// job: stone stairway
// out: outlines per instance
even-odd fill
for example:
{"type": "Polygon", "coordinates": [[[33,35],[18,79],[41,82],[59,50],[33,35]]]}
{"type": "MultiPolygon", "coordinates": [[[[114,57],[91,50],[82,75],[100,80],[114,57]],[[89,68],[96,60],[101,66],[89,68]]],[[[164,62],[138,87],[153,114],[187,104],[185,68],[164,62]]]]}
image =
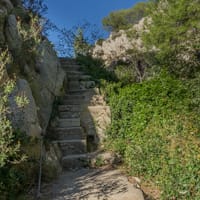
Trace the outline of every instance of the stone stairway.
{"type": "Polygon", "coordinates": [[[46,184],[42,189],[42,196],[41,200],[56,200],[61,199],[69,200],[76,199],[101,200],[105,199],[110,200],[144,200],[143,195],[141,190],[133,186],[123,174],[118,170],[110,168],[110,165],[115,161],[113,154],[99,154],[99,151],[91,152],[86,152],[91,148],[87,148],[92,144],[88,141],[96,136],[100,136],[105,130],[110,121],[110,110],[103,100],[103,98],[95,87],[95,83],[90,81],[90,77],[82,72],[80,66],[76,64],[74,60],[65,59],[61,59],[61,63],[66,72],[68,80],[66,93],[58,106],[58,118],[55,118],[55,124],[53,120],[53,134],[54,138],[53,145],[56,159],[60,168],[60,159],[64,170],[56,180],[47,187],[46,184]],[[88,166],[88,161],[95,162],[100,158],[108,166],[103,168],[96,169],[88,168],[84,168],[84,166],[88,166]]]}
{"type": "Polygon", "coordinates": [[[56,143],[59,147],[61,151],[62,157],[62,164],[63,168],[68,169],[73,169],[81,167],[87,164],[88,155],[87,154],[87,136],[85,132],[81,126],[81,113],[88,100],[85,95],[89,90],[95,86],[94,82],[89,80],[91,77],[85,74],[81,71],[81,67],[72,59],[60,59],[62,67],[66,72],[68,81],[67,86],[66,93],[62,100],[60,105],[58,107],[58,113],[59,117],[58,119],[57,126],[54,131],[57,139],[52,143],[56,143]]]}

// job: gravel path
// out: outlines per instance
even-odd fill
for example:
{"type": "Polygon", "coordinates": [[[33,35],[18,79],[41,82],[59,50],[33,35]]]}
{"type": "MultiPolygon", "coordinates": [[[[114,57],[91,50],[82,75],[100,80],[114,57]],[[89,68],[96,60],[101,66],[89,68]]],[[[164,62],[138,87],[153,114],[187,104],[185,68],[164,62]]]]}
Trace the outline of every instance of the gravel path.
{"type": "Polygon", "coordinates": [[[119,170],[93,169],[79,169],[81,170],[73,171],[63,172],[58,179],[51,184],[46,186],[42,188],[42,200],[144,200],[143,196],[142,191],[136,188],[129,182],[128,182],[127,178],[120,173],[119,170]]]}

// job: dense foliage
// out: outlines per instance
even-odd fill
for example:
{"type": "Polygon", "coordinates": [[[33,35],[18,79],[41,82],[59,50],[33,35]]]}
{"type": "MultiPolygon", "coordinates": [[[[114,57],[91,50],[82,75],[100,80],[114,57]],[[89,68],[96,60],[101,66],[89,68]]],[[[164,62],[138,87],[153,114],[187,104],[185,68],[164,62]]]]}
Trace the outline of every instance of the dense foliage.
{"type": "Polygon", "coordinates": [[[73,43],[74,52],[76,57],[80,55],[87,56],[89,52],[90,46],[86,41],[84,37],[83,32],[80,28],[79,30],[78,28],[77,33],[74,39],[74,45],[73,43]]]}
{"type": "Polygon", "coordinates": [[[102,80],[108,80],[106,81],[116,82],[118,79],[116,75],[112,72],[107,71],[103,66],[103,62],[102,61],[98,59],[94,59],[89,55],[86,56],[80,55],[76,59],[78,63],[83,66],[83,70],[87,73],[91,75],[92,79],[96,81],[96,83],[100,85],[102,80]]]}
{"type": "Polygon", "coordinates": [[[155,64],[160,67],[167,67],[170,72],[177,75],[184,77],[188,76],[189,77],[194,76],[196,72],[200,70],[200,9],[200,0],[192,0],[166,1],[160,0],[160,3],[153,9],[151,14],[152,22],[148,28],[148,32],[144,34],[144,40],[148,48],[151,49],[153,45],[157,50],[155,53],[154,59],[152,64],[155,64]]]}
{"type": "Polygon", "coordinates": [[[149,4],[147,3],[142,2],[137,4],[136,5],[129,9],[126,9],[118,11],[112,12],[106,17],[102,20],[103,26],[104,26],[106,30],[113,31],[118,31],[121,29],[127,29],[133,26],[133,24],[136,24],[139,20],[147,15],[149,11],[148,6],[149,8],[149,4]]]}
{"type": "Polygon", "coordinates": [[[87,55],[88,53],[91,49],[92,45],[94,45],[97,40],[104,37],[104,33],[101,31],[99,29],[95,24],[92,24],[86,21],[83,21],[82,23],[75,25],[71,28],[70,29],[62,28],[59,32],[59,43],[57,49],[60,55],[65,56],[71,57],[75,57],[77,54],[81,55],[79,54],[87,55]]]}
{"type": "MultiPolygon", "coordinates": [[[[12,124],[8,116],[11,114],[9,110],[9,96],[13,91],[15,87],[15,81],[7,77],[6,66],[10,59],[8,51],[1,51],[0,56],[0,189],[1,199],[9,199],[13,198],[20,189],[24,177],[22,177],[23,173],[17,169],[20,165],[26,158],[24,153],[21,148],[21,143],[23,143],[25,138],[23,134],[13,128],[12,124]]],[[[22,109],[28,103],[28,99],[23,96],[16,96],[15,100],[18,107],[18,109],[22,109]]]]}
{"type": "Polygon", "coordinates": [[[121,84],[107,86],[107,93],[112,112],[112,124],[108,134],[109,138],[109,145],[123,156],[126,165],[129,173],[144,178],[145,181],[149,180],[154,182],[159,186],[162,193],[162,199],[198,199],[200,194],[200,180],[198,174],[200,170],[199,145],[200,145],[200,122],[199,102],[200,95],[198,87],[200,83],[199,79],[188,81],[181,81],[171,77],[165,73],[149,81],[146,81],[140,84],[133,84],[121,88],[121,84]]]}
{"type": "MultiPolygon", "coordinates": [[[[199,0],[181,0],[179,1],[163,0],[147,2],[147,17],[150,23],[146,24],[147,29],[140,35],[135,32],[128,29],[138,18],[134,15],[127,19],[124,17],[131,9],[112,13],[103,20],[104,25],[114,31],[121,29],[125,29],[131,39],[141,37],[145,50],[141,51],[135,46],[126,53],[133,61],[132,63],[117,65],[112,69],[115,79],[106,75],[106,70],[101,70],[103,66],[102,63],[86,59],[79,60],[86,65],[91,67],[85,67],[95,79],[101,79],[100,84],[101,90],[112,110],[112,123],[108,133],[107,145],[109,149],[114,150],[121,154],[128,173],[132,175],[141,177],[146,182],[151,182],[159,191],[160,196],[159,199],[168,200],[172,200],[177,199],[182,200],[199,199],[200,195],[200,158],[199,154],[200,140],[200,77],[199,73],[200,67],[200,4],[199,0]],[[144,69],[144,75],[139,82],[136,78],[137,72],[133,64],[139,60],[144,69]]],[[[146,6],[144,3],[138,6],[146,6]]]]}
{"type": "Polygon", "coordinates": [[[112,124],[108,131],[107,148],[114,150],[122,155],[123,160],[129,174],[141,177],[146,182],[150,181],[159,188],[161,195],[158,199],[178,199],[189,200],[191,199],[198,200],[200,193],[200,181],[199,177],[200,165],[199,149],[200,143],[200,91],[199,87],[200,83],[200,77],[187,80],[180,80],[165,71],[163,71],[152,78],[141,83],[128,83],[123,79],[117,79],[115,75],[102,69],[102,63],[97,61],[82,57],[79,61],[86,66],[85,70],[91,74],[95,79],[100,80],[100,88],[111,108],[112,114],[112,124]]]}

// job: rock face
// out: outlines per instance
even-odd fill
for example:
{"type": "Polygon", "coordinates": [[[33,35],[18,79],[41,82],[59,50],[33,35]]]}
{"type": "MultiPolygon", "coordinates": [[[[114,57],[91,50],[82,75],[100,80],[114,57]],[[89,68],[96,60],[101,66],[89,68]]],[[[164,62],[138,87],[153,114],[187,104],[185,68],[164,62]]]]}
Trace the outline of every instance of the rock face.
{"type": "Polygon", "coordinates": [[[118,32],[111,33],[108,39],[107,39],[100,44],[96,43],[92,53],[94,58],[98,58],[102,59],[105,63],[106,66],[110,66],[110,65],[114,64],[120,60],[125,62],[129,62],[129,57],[127,53],[128,50],[130,50],[134,49],[140,52],[146,51],[145,50],[143,46],[141,38],[141,34],[145,29],[145,21],[149,22],[151,20],[147,19],[144,18],[139,21],[139,23],[134,25],[131,29],[124,31],[126,30],[121,30],[118,32]],[[134,39],[131,39],[127,36],[130,34],[135,35],[134,39]]]}
{"type": "Polygon", "coordinates": [[[94,122],[95,126],[96,134],[98,135],[97,142],[101,144],[104,140],[106,136],[105,135],[107,129],[111,123],[111,114],[110,107],[105,105],[100,105],[96,104],[98,105],[88,106],[88,108],[89,112],[94,122]]]}
{"type": "Polygon", "coordinates": [[[34,98],[33,98],[31,89],[27,81],[23,79],[19,79],[17,82],[16,88],[14,92],[12,94],[10,98],[10,101],[11,117],[13,125],[17,128],[31,136],[35,136],[37,137],[41,135],[42,130],[38,120],[37,111],[37,107],[34,98]],[[14,99],[15,99],[16,96],[22,96],[20,95],[25,95],[28,100],[28,104],[22,108],[18,108],[14,99]]]}
{"type": "Polygon", "coordinates": [[[39,136],[43,132],[45,132],[47,126],[50,118],[55,97],[60,95],[62,90],[65,77],[65,73],[61,68],[59,60],[49,41],[44,37],[40,35],[40,41],[36,44],[34,33],[32,38],[27,34],[31,34],[30,30],[32,30],[30,26],[30,17],[26,10],[23,8],[20,0],[0,0],[0,51],[5,49],[6,46],[12,58],[12,63],[8,65],[7,72],[9,76],[13,77],[13,72],[16,78],[16,87],[9,99],[11,114],[10,114],[14,127],[19,129],[29,135],[39,136]],[[15,102],[15,95],[22,94],[26,96],[29,102],[23,110],[18,108],[15,102]],[[23,30],[19,30],[18,24],[20,21],[23,30]],[[23,38],[25,34],[28,38],[23,38]]]}
{"type": "Polygon", "coordinates": [[[44,40],[41,44],[39,48],[39,56],[37,60],[36,66],[35,66],[38,71],[38,73],[34,79],[30,81],[30,85],[32,89],[35,100],[39,108],[38,112],[40,121],[42,128],[46,129],[47,126],[49,121],[55,96],[59,96],[63,87],[63,82],[65,78],[65,73],[62,69],[60,65],[60,63],[51,45],[48,41],[44,40]]]}
{"type": "Polygon", "coordinates": [[[17,23],[16,16],[12,14],[8,16],[5,30],[6,34],[5,33],[6,39],[6,43],[7,43],[10,50],[11,51],[15,54],[18,55],[18,54],[21,50],[22,43],[17,26],[17,23]]]}
{"type": "Polygon", "coordinates": [[[4,28],[4,26],[6,18],[7,15],[10,10],[13,9],[13,6],[9,0],[0,0],[0,45],[3,45],[5,41],[4,28]]]}

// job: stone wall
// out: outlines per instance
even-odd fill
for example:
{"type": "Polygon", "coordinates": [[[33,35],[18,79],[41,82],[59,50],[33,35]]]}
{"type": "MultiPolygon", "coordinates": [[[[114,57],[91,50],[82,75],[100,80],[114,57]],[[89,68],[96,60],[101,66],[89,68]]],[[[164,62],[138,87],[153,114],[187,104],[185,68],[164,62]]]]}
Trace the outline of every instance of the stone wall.
{"type": "Polygon", "coordinates": [[[60,95],[62,90],[65,77],[65,73],[62,69],[58,58],[50,42],[45,37],[41,35],[41,40],[35,47],[35,51],[32,53],[27,45],[27,41],[24,41],[19,29],[18,23],[19,21],[23,24],[27,31],[30,29],[30,17],[27,11],[23,7],[20,0],[0,0],[0,51],[8,49],[12,59],[12,63],[7,66],[7,70],[8,76],[16,76],[16,87],[13,93],[10,97],[10,102],[11,112],[10,116],[15,127],[25,132],[29,135],[39,136],[41,134],[42,130],[45,131],[48,125],[51,115],[52,108],[55,97],[60,95]],[[23,94],[28,98],[29,104],[23,109],[17,109],[15,104],[14,97],[17,94],[23,94]]]}

